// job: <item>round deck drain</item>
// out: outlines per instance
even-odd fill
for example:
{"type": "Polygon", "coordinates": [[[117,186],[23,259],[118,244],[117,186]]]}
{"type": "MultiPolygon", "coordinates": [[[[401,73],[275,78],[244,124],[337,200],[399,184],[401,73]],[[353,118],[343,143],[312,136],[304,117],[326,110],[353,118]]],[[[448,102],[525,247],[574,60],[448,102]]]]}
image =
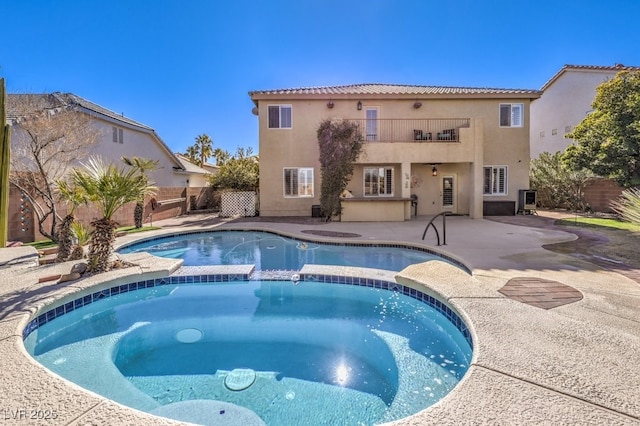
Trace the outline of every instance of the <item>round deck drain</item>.
{"type": "Polygon", "coordinates": [[[203,333],[201,330],[193,328],[189,328],[185,329],[182,329],[175,334],[175,339],[182,343],[194,343],[202,339],[203,333]]]}
{"type": "Polygon", "coordinates": [[[224,383],[229,390],[235,391],[239,391],[244,390],[251,386],[255,382],[256,374],[254,370],[250,369],[235,369],[230,372],[226,375],[224,383]]]}

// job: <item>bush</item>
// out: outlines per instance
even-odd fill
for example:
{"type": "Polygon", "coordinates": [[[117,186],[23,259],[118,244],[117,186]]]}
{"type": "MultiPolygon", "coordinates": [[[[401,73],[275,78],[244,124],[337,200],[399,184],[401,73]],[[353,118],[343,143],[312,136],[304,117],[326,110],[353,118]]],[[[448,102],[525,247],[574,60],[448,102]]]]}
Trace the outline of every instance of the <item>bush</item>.
{"type": "Polygon", "coordinates": [[[640,225],[640,188],[631,188],[624,191],[623,192],[618,200],[612,201],[610,204],[612,209],[620,215],[625,220],[635,224],[640,225]]]}

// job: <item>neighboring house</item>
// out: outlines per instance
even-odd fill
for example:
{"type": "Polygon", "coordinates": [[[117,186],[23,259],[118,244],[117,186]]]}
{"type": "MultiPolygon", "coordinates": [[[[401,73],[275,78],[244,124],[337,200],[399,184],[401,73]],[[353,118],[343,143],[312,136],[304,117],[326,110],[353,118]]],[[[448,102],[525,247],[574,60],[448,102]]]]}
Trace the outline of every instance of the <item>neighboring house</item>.
{"type": "MultiPolygon", "coordinates": [[[[158,169],[148,172],[149,178],[157,188],[156,195],[145,200],[145,222],[172,217],[187,213],[193,205],[197,207],[207,201],[206,195],[209,185],[204,176],[209,172],[177,157],[152,128],[96,104],[73,94],[56,92],[48,94],[7,94],[7,120],[11,124],[23,114],[38,110],[47,110],[51,115],[62,109],[69,109],[91,117],[91,123],[99,133],[98,141],[90,147],[90,155],[100,156],[107,162],[124,167],[121,157],[137,157],[158,161],[158,169]]],[[[18,189],[12,187],[9,216],[9,239],[26,242],[42,239],[38,229],[34,208],[18,189]]],[[[115,214],[114,219],[122,225],[132,224],[134,203],[129,203],[115,214]]],[[[97,213],[92,207],[81,207],[76,212],[76,219],[87,224],[97,217],[97,213]]],[[[12,126],[12,143],[16,144],[23,135],[19,126],[12,126]]],[[[66,206],[60,206],[59,214],[64,214],[66,206]]],[[[71,166],[80,166],[82,159],[71,166]]]]}
{"type": "Polygon", "coordinates": [[[189,187],[205,187],[209,186],[209,177],[217,172],[217,166],[212,165],[207,163],[203,164],[203,167],[198,166],[190,161],[189,158],[179,153],[173,154],[176,156],[182,165],[184,172],[179,172],[188,175],[187,182],[189,187]]]}
{"type": "Polygon", "coordinates": [[[412,215],[433,215],[443,211],[479,218],[500,211],[514,215],[520,189],[528,189],[529,175],[529,110],[531,101],[541,96],[538,90],[443,87],[375,84],[253,91],[249,93],[259,118],[260,186],[260,216],[308,216],[316,212],[320,197],[320,169],[317,130],[321,121],[328,118],[347,119],[359,124],[366,141],[348,188],[352,196],[343,198],[341,221],[400,221],[410,219],[412,215]],[[417,197],[417,205],[412,203],[412,196],[417,197]]]}
{"type": "Polygon", "coordinates": [[[573,143],[572,139],[565,138],[566,134],[572,132],[575,126],[581,122],[592,110],[592,104],[596,95],[596,88],[604,82],[613,78],[619,71],[628,70],[640,70],[640,67],[628,67],[621,64],[609,66],[565,65],[541,88],[542,95],[531,104],[531,122],[530,129],[531,151],[531,158],[538,158],[541,153],[546,152],[553,153],[564,150],[573,143]]]}
{"type": "MultiPolygon", "coordinates": [[[[538,158],[542,152],[554,153],[565,150],[574,143],[573,139],[564,138],[566,134],[572,132],[576,126],[592,111],[592,104],[595,99],[597,86],[615,77],[618,72],[626,70],[637,71],[640,67],[625,66],[620,63],[612,66],[564,65],[541,89],[542,95],[531,104],[531,124],[530,129],[531,159],[538,158]]],[[[584,200],[593,211],[606,212],[611,212],[610,202],[618,197],[623,189],[608,178],[599,178],[591,180],[584,190],[584,200]]]]}
{"type": "MultiPolygon", "coordinates": [[[[122,165],[121,156],[145,158],[158,161],[159,165],[156,171],[149,172],[150,179],[159,187],[189,187],[189,174],[185,174],[184,166],[153,129],[122,115],[109,110],[71,93],[62,93],[57,92],[48,94],[7,94],[8,121],[17,116],[17,107],[20,103],[39,108],[53,111],[60,108],[72,108],[80,113],[84,113],[94,118],[94,122],[102,137],[91,149],[91,154],[100,156],[107,161],[122,165]]],[[[19,137],[19,133],[13,135],[12,139],[19,137]]]]}

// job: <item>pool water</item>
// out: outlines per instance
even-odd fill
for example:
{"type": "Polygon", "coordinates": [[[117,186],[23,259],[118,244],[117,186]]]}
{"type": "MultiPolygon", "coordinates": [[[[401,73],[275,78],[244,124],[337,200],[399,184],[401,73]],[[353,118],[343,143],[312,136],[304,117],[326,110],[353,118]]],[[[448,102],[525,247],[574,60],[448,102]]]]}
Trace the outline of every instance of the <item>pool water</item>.
{"type": "Polygon", "coordinates": [[[223,416],[240,416],[234,407],[244,410],[268,425],[316,424],[360,425],[380,423],[399,419],[415,413],[435,403],[453,389],[467,370],[472,356],[471,347],[460,331],[438,311],[424,303],[395,291],[349,285],[329,284],[311,281],[239,281],[237,282],[167,285],[141,289],[108,297],[74,310],[40,326],[27,336],[24,344],[37,360],[56,373],[92,391],[131,407],[181,420],[193,420],[194,410],[215,424],[223,416]]]}
{"type": "Polygon", "coordinates": [[[183,259],[186,266],[255,264],[255,270],[300,270],[304,264],[317,264],[364,267],[399,271],[410,265],[436,259],[443,260],[440,256],[417,250],[379,245],[374,246],[362,245],[337,245],[298,241],[266,232],[252,231],[215,231],[206,233],[184,234],[156,239],[127,246],[118,250],[121,253],[127,253],[145,251],[160,257],[183,259]]]}

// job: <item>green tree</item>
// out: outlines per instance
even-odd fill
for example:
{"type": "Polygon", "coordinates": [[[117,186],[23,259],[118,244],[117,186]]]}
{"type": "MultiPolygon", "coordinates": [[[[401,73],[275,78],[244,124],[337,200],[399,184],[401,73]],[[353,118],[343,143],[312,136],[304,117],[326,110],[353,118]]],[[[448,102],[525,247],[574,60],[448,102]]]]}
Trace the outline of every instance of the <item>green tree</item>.
{"type": "Polygon", "coordinates": [[[191,161],[201,167],[214,153],[213,148],[213,141],[209,136],[205,134],[201,134],[195,138],[195,144],[188,147],[186,153],[186,155],[191,161]]]}
{"type": "Polygon", "coordinates": [[[72,252],[74,237],[72,225],[75,220],[75,212],[78,207],[88,202],[87,193],[80,188],[64,180],[57,180],[56,184],[60,199],[67,204],[68,210],[67,214],[60,223],[58,230],[58,250],[56,258],[56,262],[62,262],[68,260],[72,252]]]}
{"type": "Polygon", "coordinates": [[[363,143],[363,138],[358,125],[347,120],[336,120],[326,119],[318,126],[317,135],[320,151],[321,190],[320,203],[323,216],[327,217],[327,221],[341,212],[340,194],[344,191],[353,173],[354,165],[362,151],[363,143]]]}
{"type": "Polygon", "coordinates": [[[230,159],[232,158],[231,154],[227,151],[220,148],[216,148],[213,152],[212,156],[214,157],[216,161],[216,165],[220,166],[222,165],[230,159]]]}
{"type": "Polygon", "coordinates": [[[91,157],[83,168],[74,169],[71,173],[71,177],[73,184],[85,191],[90,202],[96,205],[103,217],[90,223],[95,228],[91,238],[89,254],[89,266],[93,272],[104,272],[110,268],[109,259],[113,251],[113,246],[115,239],[115,230],[118,224],[112,218],[116,211],[127,203],[136,201],[148,194],[152,194],[156,189],[140,178],[138,170],[131,168],[127,169],[117,167],[113,164],[107,165],[99,158],[91,157]]]}
{"type": "Polygon", "coordinates": [[[563,161],[563,152],[558,152],[551,154],[548,152],[544,152],[536,159],[531,160],[530,179],[530,187],[536,189],[538,202],[542,207],[555,208],[563,207],[573,210],[586,210],[587,207],[584,201],[584,188],[589,179],[593,178],[594,174],[585,169],[577,170],[570,169],[563,161]]]}
{"type": "Polygon", "coordinates": [[[259,181],[259,157],[252,155],[252,149],[250,148],[238,148],[236,155],[226,160],[223,164],[219,166],[218,171],[210,177],[210,183],[214,188],[221,189],[229,189],[237,191],[252,191],[257,188],[259,181]]]}
{"type": "Polygon", "coordinates": [[[614,178],[618,184],[627,187],[640,184],[640,71],[621,71],[612,79],[603,83],[597,88],[596,97],[592,104],[593,112],[584,118],[567,137],[575,140],[576,144],[568,148],[563,159],[573,170],[588,169],[600,176],[614,178]]]}
{"type": "MultiPolygon", "coordinates": [[[[127,165],[137,170],[141,179],[149,186],[154,184],[149,179],[147,172],[158,169],[159,161],[136,157],[126,157],[122,156],[122,161],[127,165]]],[[[140,199],[136,200],[136,204],[134,210],[134,224],[136,228],[142,228],[144,215],[144,195],[140,199]]]]}

